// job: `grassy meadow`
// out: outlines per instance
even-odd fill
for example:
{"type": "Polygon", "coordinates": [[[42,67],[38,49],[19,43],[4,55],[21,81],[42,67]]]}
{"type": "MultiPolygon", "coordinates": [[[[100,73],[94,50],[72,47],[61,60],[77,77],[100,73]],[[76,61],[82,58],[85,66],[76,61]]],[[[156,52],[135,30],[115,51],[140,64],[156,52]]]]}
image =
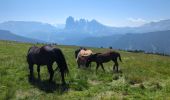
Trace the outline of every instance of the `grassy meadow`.
{"type": "MultiPolygon", "coordinates": [[[[133,53],[122,51],[117,51],[121,53],[122,60],[122,64],[119,60],[120,69],[121,73],[117,73],[112,71],[113,62],[104,63],[105,73],[99,66],[98,72],[95,71],[96,64],[92,63],[92,68],[82,68],[78,69],[74,56],[74,51],[79,47],[73,46],[58,46],[63,52],[65,56],[69,69],[70,73],[66,77],[66,81],[68,85],[68,90],[63,92],[61,85],[61,80],[59,72],[55,72],[54,77],[54,83],[48,83],[49,74],[46,66],[41,66],[41,81],[35,80],[34,84],[28,81],[29,69],[26,60],[26,55],[29,47],[34,44],[12,42],[6,41],[0,41],[0,100],[10,100],[8,99],[17,100],[50,100],[96,100],[104,100],[139,99],[153,99],[159,100],[161,99],[166,100],[170,100],[170,57],[149,54],[137,53],[133,53]]],[[[104,52],[110,49],[93,48],[89,48],[96,52],[104,52]]],[[[34,66],[34,75],[36,79],[37,77],[36,66],[34,66]]],[[[54,64],[52,69],[56,69],[56,64],[54,64]]],[[[41,44],[37,45],[41,47],[41,44]]]]}

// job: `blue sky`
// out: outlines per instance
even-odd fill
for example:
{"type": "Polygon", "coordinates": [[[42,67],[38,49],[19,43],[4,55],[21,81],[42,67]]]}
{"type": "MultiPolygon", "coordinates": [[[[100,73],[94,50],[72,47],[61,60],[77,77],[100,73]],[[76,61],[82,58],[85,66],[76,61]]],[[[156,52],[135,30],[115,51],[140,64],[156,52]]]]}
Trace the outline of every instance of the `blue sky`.
{"type": "Polygon", "coordinates": [[[69,16],[73,16],[76,19],[84,18],[90,20],[95,19],[102,23],[106,25],[113,26],[138,26],[151,21],[156,21],[164,19],[170,19],[170,0],[0,0],[0,22],[12,20],[17,21],[38,21],[53,24],[60,24],[65,23],[65,19],[69,16]]]}

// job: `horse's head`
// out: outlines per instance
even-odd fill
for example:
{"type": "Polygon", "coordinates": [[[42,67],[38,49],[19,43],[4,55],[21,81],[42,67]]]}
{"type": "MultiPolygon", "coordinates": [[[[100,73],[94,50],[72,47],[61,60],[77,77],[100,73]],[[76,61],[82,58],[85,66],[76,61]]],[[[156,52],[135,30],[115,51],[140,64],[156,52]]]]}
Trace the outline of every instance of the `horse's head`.
{"type": "Polygon", "coordinates": [[[96,61],[96,56],[97,58],[98,53],[94,53],[96,54],[92,54],[87,57],[86,63],[86,67],[89,67],[89,64],[94,61],[96,61]]]}
{"type": "Polygon", "coordinates": [[[91,62],[89,59],[90,58],[87,58],[86,65],[86,67],[90,67],[89,66],[91,62]]]}

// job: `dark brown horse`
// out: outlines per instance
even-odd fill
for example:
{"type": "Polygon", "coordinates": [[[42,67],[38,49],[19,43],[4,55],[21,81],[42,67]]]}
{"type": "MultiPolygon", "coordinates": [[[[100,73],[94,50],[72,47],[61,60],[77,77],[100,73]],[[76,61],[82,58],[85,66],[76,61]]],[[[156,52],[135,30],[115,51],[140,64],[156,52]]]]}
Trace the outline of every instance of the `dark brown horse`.
{"type": "Polygon", "coordinates": [[[59,48],[55,48],[51,46],[44,46],[40,47],[32,46],[34,47],[30,47],[28,51],[27,57],[27,61],[29,65],[30,74],[30,78],[33,79],[33,65],[36,64],[37,66],[38,77],[40,80],[40,66],[43,65],[47,65],[48,71],[50,75],[49,81],[52,81],[54,73],[52,66],[54,62],[56,62],[60,71],[62,79],[62,84],[66,84],[65,83],[64,75],[69,72],[65,59],[65,58],[62,52],[59,48]]]}
{"type": "Polygon", "coordinates": [[[118,73],[118,64],[117,59],[118,57],[121,62],[121,57],[119,53],[118,52],[111,51],[103,53],[98,53],[90,55],[87,60],[86,66],[88,67],[90,62],[96,62],[97,66],[96,67],[96,72],[100,64],[102,68],[104,71],[103,63],[104,63],[108,62],[112,60],[115,64],[113,65],[113,69],[114,71],[116,66],[116,70],[118,73]]]}

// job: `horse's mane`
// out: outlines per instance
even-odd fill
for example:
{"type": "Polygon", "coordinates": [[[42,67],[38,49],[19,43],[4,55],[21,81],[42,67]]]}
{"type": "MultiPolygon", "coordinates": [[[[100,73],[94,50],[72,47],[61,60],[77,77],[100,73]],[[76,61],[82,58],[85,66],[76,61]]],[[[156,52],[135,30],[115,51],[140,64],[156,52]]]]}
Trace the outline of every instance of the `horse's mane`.
{"type": "Polygon", "coordinates": [[[60,68],[60,73],[62,70],[65,74],[69,73],[69,70],[64,56],[62,52],[59,48],[54,48],[55,53],[58,59],[58,63],[60,68]]]}

